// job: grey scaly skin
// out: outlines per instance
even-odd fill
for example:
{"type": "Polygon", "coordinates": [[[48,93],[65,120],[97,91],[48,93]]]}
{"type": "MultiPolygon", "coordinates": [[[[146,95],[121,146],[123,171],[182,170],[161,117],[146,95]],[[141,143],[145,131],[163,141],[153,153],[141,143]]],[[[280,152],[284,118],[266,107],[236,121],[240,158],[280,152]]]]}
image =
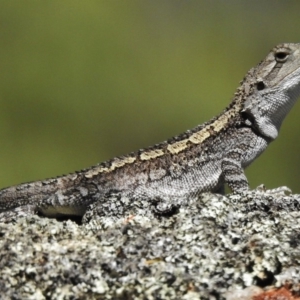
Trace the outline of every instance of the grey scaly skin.
{"type": "Polygon", "coordinates": [[[248,182],[243,170],[265,150],[269,143],[277,137],[281,124],[300,94],[300,44],[291,44],[287,43],[276,46],[263,61],[247,73],[228,107],[220,114],[209,121],[160,144],[105,162],[84,170],[52,179],[22,184],[4,189],[0,191],[0,211],[7,211],[19,207],[30,207],[35,212],[52,217],[64,215],[73,215],[84,216],[85,220],[94,215],[106,216],[108,215],[116,216],[129,214],[135,206],[146,210],[153,204],[157,212],[166,213],[184,197],[194,196],[207,191],[223,193],[226,183],[233,192],[240,193],[249,189],[248,182]]]}

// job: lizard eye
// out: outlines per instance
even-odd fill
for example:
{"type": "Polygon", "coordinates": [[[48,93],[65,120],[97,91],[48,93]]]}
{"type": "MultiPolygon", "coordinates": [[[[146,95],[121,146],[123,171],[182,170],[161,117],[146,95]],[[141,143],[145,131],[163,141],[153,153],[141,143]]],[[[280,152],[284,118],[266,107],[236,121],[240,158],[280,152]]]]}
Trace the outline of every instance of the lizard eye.
{"type": "Polygon", "coordinates": [[[281,63],[286,61],[288,57],[288,53],[281,51],[276,53],[275,52],[275,57],[276,61],[281,63]]]}

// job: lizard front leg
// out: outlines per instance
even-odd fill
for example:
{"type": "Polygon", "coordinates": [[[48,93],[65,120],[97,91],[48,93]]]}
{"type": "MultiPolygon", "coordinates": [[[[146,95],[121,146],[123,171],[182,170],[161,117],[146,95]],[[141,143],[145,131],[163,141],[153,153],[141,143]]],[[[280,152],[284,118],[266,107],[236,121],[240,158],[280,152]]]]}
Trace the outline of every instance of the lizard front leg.
{"type": "Polygon", "coordinates": [[[237,149],[230,151],[227,155],[223,160],[221,166],[223,179],[232,191],[232,192],[236,192],[240,193],[240,192],[249,190],[249,184],[243,169],[242,166],[241,160],[244,153],[243,153],[242,149],[237,148],[237,149]]]}

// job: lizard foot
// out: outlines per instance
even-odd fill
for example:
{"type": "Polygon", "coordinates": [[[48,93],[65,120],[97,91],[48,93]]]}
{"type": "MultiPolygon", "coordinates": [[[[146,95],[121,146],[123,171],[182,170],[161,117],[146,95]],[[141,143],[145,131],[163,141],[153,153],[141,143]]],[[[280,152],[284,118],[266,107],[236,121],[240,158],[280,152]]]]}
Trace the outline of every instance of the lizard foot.
{"type": "Polygon", "coordinates": [[[282,186],[277,188],[271,189],[266,189],[265,185],[263,184],[261,184],[254,190],[260,193],[265,193],[274,196],[286,196],[291,194],[293,192],[288,187],[284,186],[282,186]]]}
{"type": "Polygon", "coordinates": [[[179,208],[180,206],[176,204],[172,203],[169,203],[160,199],[154,199],[156,200],[152,201],[152,211],[155,215],[168,217],[178,213],[179,208]]]}

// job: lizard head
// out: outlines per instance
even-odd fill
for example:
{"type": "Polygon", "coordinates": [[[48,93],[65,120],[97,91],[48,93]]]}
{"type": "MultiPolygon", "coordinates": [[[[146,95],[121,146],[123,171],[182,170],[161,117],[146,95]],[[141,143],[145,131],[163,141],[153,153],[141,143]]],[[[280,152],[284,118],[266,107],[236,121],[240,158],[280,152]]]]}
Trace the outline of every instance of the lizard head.
{"type": "Polygon", "coordinates": [[[248,95],[244,95],[245,100],[242,110],[243,115],[246,116],[248,124],[254,126],[257,131],[262,135],[271,140],[276,138],[283,120],[293,106],[300,94],[300,44],[285,43],[279,45],[272,49],[265,59],[249,72],[243,81],[243,85],[247,87],[248,91],[248,95]]]}

